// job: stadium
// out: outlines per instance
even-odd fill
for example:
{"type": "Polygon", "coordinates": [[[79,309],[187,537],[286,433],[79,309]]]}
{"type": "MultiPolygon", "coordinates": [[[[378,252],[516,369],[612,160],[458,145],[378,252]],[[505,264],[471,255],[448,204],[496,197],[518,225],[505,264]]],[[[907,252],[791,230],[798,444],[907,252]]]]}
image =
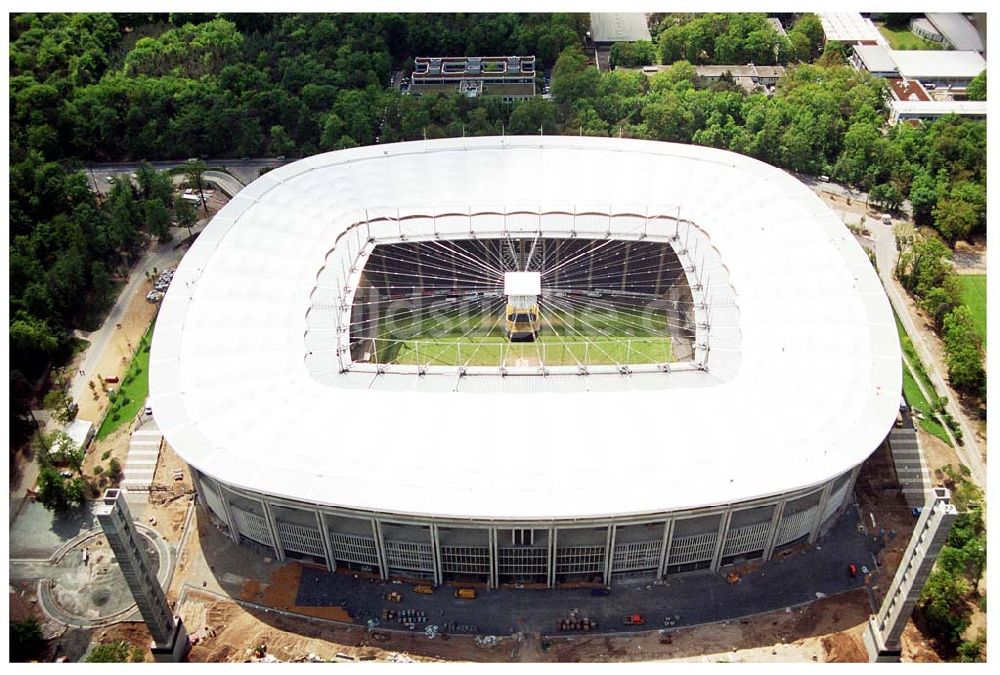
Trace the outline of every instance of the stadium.
{"type": "Polygon", "coordinates": [[[623,577],[654,578],[772,556],[789,547],[817,540],[848,506],[860,466],[883,441],[897,415],[901,386],[900,351],[889,303],[866,254],[835,214],[796,178],[754,159],[710,148],[625,139],[538,136],[446,139],[357,148],[309,157],[267,173],[240,192],[208,225],[178,267],[157,319],[150,362],[150,391],[157,421],[167,441],[192,469],[201,503],[228,527],[233,540],[292,558],[388,578],[533,587],[609,583],[623,577]]]}

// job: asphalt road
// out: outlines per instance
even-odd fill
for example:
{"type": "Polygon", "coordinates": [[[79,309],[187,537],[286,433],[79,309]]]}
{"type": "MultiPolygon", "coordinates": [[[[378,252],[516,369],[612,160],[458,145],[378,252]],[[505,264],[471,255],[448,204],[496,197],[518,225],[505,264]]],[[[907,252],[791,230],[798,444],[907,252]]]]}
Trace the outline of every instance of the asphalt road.
{"type": "MultiPolygon", "coordinates": [[[[175,160],[161,160],[146,162],[141,161],[106,163],[90,163],[85,165],[85,170],[90,180],[90,187],[101,194],[105,193],[110,189],[111,183],[107,177],[127,176],[136,171],[143,163],[147,163],[157,170],[165,170],[183,166],[187,163],[185,158],[175,160]]],[[[271,158],[227,159],[204,159],[206,167],[224,167],[246,185],[257,178],[261,169],[281,166],[295,160],[271,158]]]]}

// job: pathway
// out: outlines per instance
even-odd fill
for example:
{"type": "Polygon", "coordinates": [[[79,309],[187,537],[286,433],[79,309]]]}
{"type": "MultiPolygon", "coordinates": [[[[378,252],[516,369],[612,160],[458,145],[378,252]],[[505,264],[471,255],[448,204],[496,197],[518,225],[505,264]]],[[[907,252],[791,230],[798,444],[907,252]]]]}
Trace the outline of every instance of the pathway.
{"type": "Polygon", "coordinates": [[[938,391],[947,394],[948,401],[946,409],[955,419],[962,431],[964,445],[954,445],[961,460],[971,471],[973,480],[983,488],[986,484],[986,465],[980,451],[974,430],[967,420],[963,410],[957,404],[959,397],[950,387],[941,373],[938,361],[934,358],[922,332],[918,330],[901,290],[895,279],[894,274],[898,253],[892,225],[872,220],[870,224],[875,241],[877,268],[890,301],[924,365],[931,382],[938,391]]]}

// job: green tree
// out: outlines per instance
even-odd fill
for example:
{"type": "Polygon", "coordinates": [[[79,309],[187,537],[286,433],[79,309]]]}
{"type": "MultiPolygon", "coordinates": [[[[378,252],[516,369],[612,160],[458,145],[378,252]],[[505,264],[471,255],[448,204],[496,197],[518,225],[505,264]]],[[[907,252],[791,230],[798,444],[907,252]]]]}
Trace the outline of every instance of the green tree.
{"type": "Polygon", "coordinates": [[[913,211],[915,223],[922,225],[930,224],[934,207],[938,200],[938,194],[937,181],[925,171],[921,171],[914,176],[911,185],[909,197],[913,211]]]}
{"type": "Polygon", "coordinates": [[[537,133],[547,133],[552,134],[556,133],[556,116],[554,106],[548,101],[538,97],[534,97],[517,103],[512,111],[510,119],[510,133],[527,135],[537,133]]]}
{"type": "Polygon", "coordinates": [[[67,390],[65,381],[57,381],[46,394],[43,401],[44,407],[52,412],[53,418],[62,423],[65,424],[73,420],[76,416],[77,409],[72,399],[67,390]]]}
{"type": "Polygon", "coordinates": [[[165,242],[170,241],[171,235],[169,230],[171,223],[171,218],[169,210],[159,198],[153,198],[143,202],[145,228],[161,242],[165,242]]]}
{"type": "Polygon", "coordinates": [[[932,212],[935,229],[947,240],[952,243],[958,240],[964,240],[968,238],[979,222],[975,205],[961,198],[954,198],[950,196],[939,199],[932,212]]]}
{"type": "Polygon", "coordinates": [[[593,97],[596,92],[599,76],[598,70],[587,65],[587,58],[578,46],[574,45],[561,52],[552,72],[551,92],[554,100],[561,106],[569,106],[576,100],[593,97]]]}
{"type": "Polygon", "coordinates": [[[174,209],[176,220],[178,225],[187,228],[189,237],[193,236],[192,232],[192,228],[198,221],[196,209],[188,200],[181,199],[176,202],[174,209]]]}
{"type": "Polygon", "coordinates": [[[44,466],[39,471],[38,488],[38,501],[48,509],[58,513],[64,513],[75,507],[81,506],[86,498],[86,484],[81,477],[69,478],[63,477],[58,470],[50,466],[44,466]]]}
{"type": "Polygon", "coordinates": [[[205,162],[199,159],[189,159],[184,166],[184,171],[187,181],[191,188],[197,190],[199,194],[206,214],[208,213],[208,207],[204,195],[204,181],[203,177],[204,173],[207,169],[205,162]]]}
{"type": "Polygon", "coordinates": [[[37,618],[31,617],[16,621],[12,621],[9,625],[10,651],[10,658],[12,662],[26,662],[38,659],[41,655],[45,647],[41,623],[37,618]]]}
{"type": "Polygon", "coordinates": [[[915,241],[912,250],[900,257],[900,268],[901,272],[898,276],[906,289],[919,298],[923,297],[934,288],[943,286],[945,280],[953,271],[950,263],[951,252],[943,242],[935,237],[923,237],[915,241]]]}
{"type": "Polygon", "coordinates": [[[618,67],[629,68],[651,65],[658,60],[658,52],[651,41],[636,41],[634,42],[618,42],[612,45],[609,57],[609,62],[612,68],[618,67]]]}
{"type": "Polygon", "coordinates": [[[144,200],[157,199],[168,207],[173,206],[173,186],[169,173],[155,170],[152,166],[145,162],[136,170],[136,182],[138,186],[140,197],[144,200]]]}
{"type": "Polygon", "coordinates": [[[984,69],[981,73],[974,78],[969,84],[966,91],[969,100],[979,101],[983,101],[987,100],[987,71],[984,69]]]}
{"type": "Polygon", "coordinates": [[[821,54],[825,38],[825,34],[819,17],[811,12],[802,15],[797,19],[788,33],[793,55],[796,60],[806,63],[811,62],[821,54]]]}
{"type": "Polygon", "coordinates": [[[101,643],[94,646],[87,655],[85,661],[89,663],[124,663],[131,662],[135,663],[144,661],[144,654],[140,649],[125,641],[117,641],[113,642],[101,643]]]}
{"type": "Polygon", "coordinates": [[[289,136],[284,127],[280,125],[273,125],[270,130],[270,141],[269,148],[272,156],[284,156],[292,154],[295,148],[294,142],[289,136]]]}
{"type": "Polygon", "coordinates": [[[902,205],[902,195],[896,187],[889,183],[881,183],[872,187],[869,194],[869,200],[876,206],[889,210],[896,210],[902,205]]]}
{"type": "Polygon", "coordinates": [[[982,363],[982,351],[981,341],[975,330],[970,310],[964,305],[959,305],[943,318],[943,330],[949,379],[957,389],[978,396],[985,392],[986,373],[982,363]]]}

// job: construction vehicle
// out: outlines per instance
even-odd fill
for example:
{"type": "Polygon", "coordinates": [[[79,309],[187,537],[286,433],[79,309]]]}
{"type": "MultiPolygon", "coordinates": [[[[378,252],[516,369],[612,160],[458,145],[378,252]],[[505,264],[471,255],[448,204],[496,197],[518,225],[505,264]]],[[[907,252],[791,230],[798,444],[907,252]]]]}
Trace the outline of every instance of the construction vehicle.
{"type": "Polygon", "coordinates": [[[633,614],[625,617],[624,621],[624,625],[645,625],[646,622],[645,617],[639,614],[633,614]]]}
{"type": "Polygon", "coordinates": [[[434,590],[432,586],[426,585],[415,585],[413,589],[415,593],[431,595],[434,594],[434,590]]]}
{"type": "Polygon", "coordinates": [[[477,597],[476,590],[471,588],[458,588],[455,592],[455,597],[462,599],[474,599],[477,597]]]}
{"type": "Polygon", "coordinates": [[[396,603],[400,603],[402,599],[401,593],[393,591],[393,592],[386,593],[384,597],[388,601],[396,603]]]}
{"type": "Polygon", "coordinates": [[[540,324],[538,305],[533,303],[525,306],[518,306],[508,301],[505,311],[505,324],[507,337],[513,342],[533,342],[537,338],[540,324]]]}

